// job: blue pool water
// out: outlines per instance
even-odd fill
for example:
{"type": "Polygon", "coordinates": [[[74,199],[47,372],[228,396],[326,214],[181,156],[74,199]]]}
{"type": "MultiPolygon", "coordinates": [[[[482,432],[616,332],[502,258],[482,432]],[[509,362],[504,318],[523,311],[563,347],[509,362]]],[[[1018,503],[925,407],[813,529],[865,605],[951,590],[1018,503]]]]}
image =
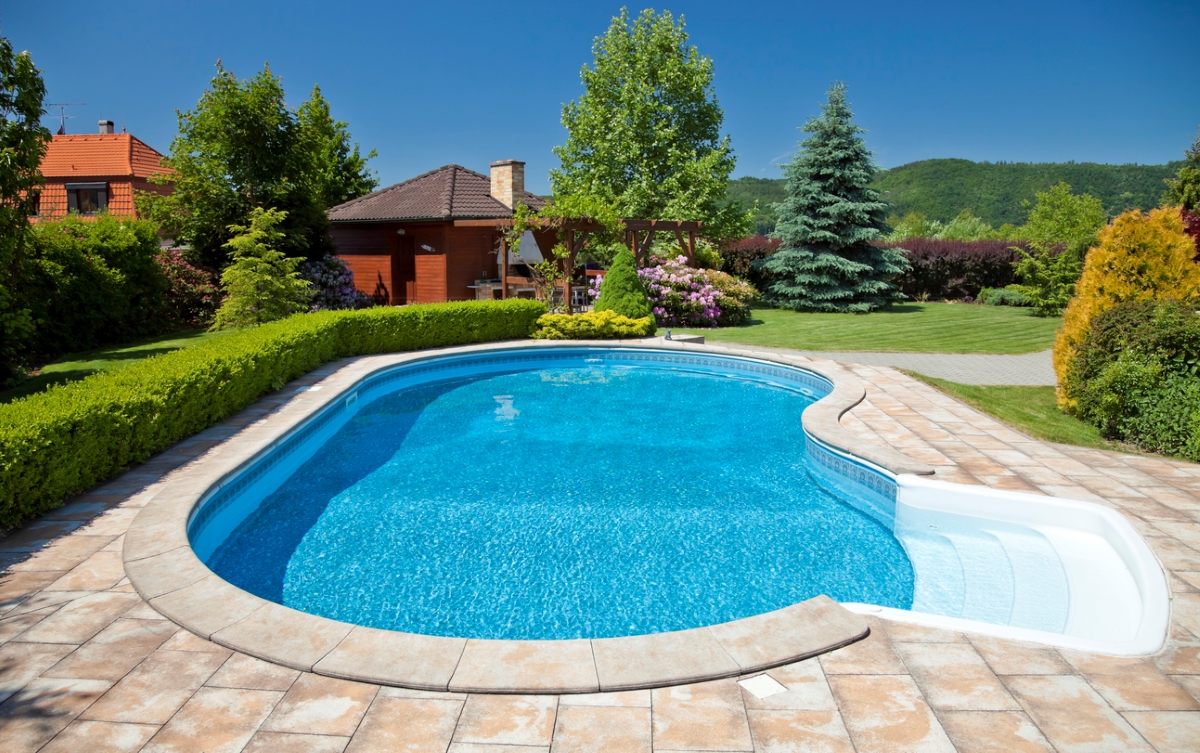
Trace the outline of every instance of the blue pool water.
{"type": "Polygon", "coordinates": [[[227,581],[267,599],[329,618],[367,626],[436,635],[509,639],[555,639],[633,635],[710,625],[777,609],[823,593],[837,600],[909,608],[914,594],[913,568],[891,530],[818,485],[810,473],[800,415],[815,398],[789,386],[729,375],[582,360],[572,365],[451,378],[401,389],[368,402],[233,530],[206,560],[227,581]]]}

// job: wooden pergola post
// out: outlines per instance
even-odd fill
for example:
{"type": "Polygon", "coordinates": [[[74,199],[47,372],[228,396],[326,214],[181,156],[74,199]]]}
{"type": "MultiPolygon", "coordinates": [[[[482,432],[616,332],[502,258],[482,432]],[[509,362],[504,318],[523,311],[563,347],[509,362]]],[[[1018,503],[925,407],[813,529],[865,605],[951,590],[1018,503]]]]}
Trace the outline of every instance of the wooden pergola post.
{"type": "Polygon", "coordinates": [[[502,256],[501,267],[501,300],[507,299],[508,295],[509,257],[507,245],[506,235],[501,232],[500,239],[500,252],[502,256]]]}

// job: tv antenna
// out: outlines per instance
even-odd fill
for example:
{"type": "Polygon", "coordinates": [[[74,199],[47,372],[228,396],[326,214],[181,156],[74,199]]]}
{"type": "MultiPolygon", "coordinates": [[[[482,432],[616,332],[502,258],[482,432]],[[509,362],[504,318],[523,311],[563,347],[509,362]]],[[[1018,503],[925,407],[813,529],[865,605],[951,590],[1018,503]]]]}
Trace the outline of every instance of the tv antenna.
{"type": "Polygon", "coordinates": [[[46,107],[60,107],[60,126],[57,132],[58,135],[66,135],[65,122],[68,119],[72,119],[76,116],[67,116],[65,113],[65,108],[69,106],[86,106],[87,103],[46,103],[46,107]]]}

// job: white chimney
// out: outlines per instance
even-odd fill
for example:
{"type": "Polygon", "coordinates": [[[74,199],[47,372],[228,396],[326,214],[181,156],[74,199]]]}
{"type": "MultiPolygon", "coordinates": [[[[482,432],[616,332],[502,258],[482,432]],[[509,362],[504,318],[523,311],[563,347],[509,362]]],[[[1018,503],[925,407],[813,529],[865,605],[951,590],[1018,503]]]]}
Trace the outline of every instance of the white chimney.
{"type": "Polygon", "coordinates": [[[523,197],[525,192],[524,183],[524,162],[511,159],[490,163],[490,195],[511,209],[515,206],[516,199],[523,197]]]}
{"type": "Polygon", "coordinates": [[[99,134],[113,134],[115,133],[113,120],[99,120],[99,134]]]}

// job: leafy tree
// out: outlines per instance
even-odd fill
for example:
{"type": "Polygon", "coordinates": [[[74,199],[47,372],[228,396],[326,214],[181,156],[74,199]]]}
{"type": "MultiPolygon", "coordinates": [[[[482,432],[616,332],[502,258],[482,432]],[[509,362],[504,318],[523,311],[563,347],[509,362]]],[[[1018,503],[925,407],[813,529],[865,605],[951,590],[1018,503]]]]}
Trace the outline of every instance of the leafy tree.
{"type": "Polygon", "coordinates": [[[601,197],[623,217],[702,221],[705,235],[715,240],[743,237],[749,226],[749,214],[734,206],[720,207],[735,163],[729,137],[720,135],[723,113],[713,92],[713,62],[688,44],[682,16],[677,23],[667,10],[659,15],[648,9],[632,20],[623,8],[603,36],[594,40],[592,67],[585,65],[580,73],[586,90],[579,100],[563,106],[562,122],[569,134],[566,143],[553,149],[562,166],[550,172],[555,198],[577,195],[601,197]]]}
{"type": "Polygon", "coordinates": [[[638,275],[633,254],[629,249],[623,249],[616,254],[612,265],[602,281],[601,292],[594,305],[594,311],[612,311],[619,315],[635,319],[640,319],[652,315],[646,289],[638,275]]]}
{"type": "Polygon", "coordinates": [[[227,296],[216,315],[212,329],[253,326],[284,318],[294,313],[306,310],[311,296],[310,283],[299,275],[298,268],[303,259],[289,257],[275,248],[286,237],[278,228],[286,218],[283,211],[257,208],[251,209],[249,226],[232,225],[229,229],[233,237],[225,246],[231,251],[232,262],[221,275],[221,285],[227,296]]]}
{"type": "Polygon", "coordinates": [[[887,204],[880,199],[879,192],[869,187],[877,171],[846,101],[844,84],[834,83],[820,117],[810,120],[802,129],[812,135],[803,141],[794,160],[786,167],[788,198],[775,208],[779,219],[775,235],[781,239],[780,250],[762,264],[773,277],[764,297],[770,304],[791,309],[836,312],[868,312],[904,297],[890,280],[910,268],[901,249],[874,247],[871,242],[884,236],[887,204]]]}
{"type": "Polygon", "coordinates": [[[333,203],[370,191],[377,183],[365,164],[373,153],[361,158],[357,145],[351,150],[345,122],[333,121],[319,89],[295,112],[287,106],[281,80],[266,67],[250,80],[242,81],[218,62],[216,74],[194,110],[178,114],[179,132],[164,163],[175,170],[173,174],[158,176],[157,181],[174,184],[174,192],[167,196],[150,193],[139,196],[140,208],[163,225],[165,230],[190,248],[189,260],[211,269],[221,269],[228,261],[229,227],[247,225],[253,208],[276,209],[283,213],[281,248],[289,255],[317,260],[332,251],[326,233],[329,224],[324,211],[333,203]]]}
{"type": "Polygon", "coordinates": [[[1168,188],[1163,198],[1163,203],[1168,204],[1179,205],[1190,211],[1200,208],[1200,134],[1185,152],[1186,161],[1179,170],[1175,178],[1167,180],[1168,188]]]}
{"type": "Polygon", "coordinates": [[[1023,283],[1014,286],[1033,306],[1040,316],[1056,316],[1062,313],[1074,295],[1076,284],[1082,273],[1087,250],[1096,244],[1098,231],[1106,224],[1107,214],[1099,200],[1089,195],[1074,195],[1067,183],[1059,183],[1046,192],[1038,192],[1036,203],[1021,234],[1030,243],[1031,250],[1017,249],[1022,258],[1016,263],[1016,270],[1023,283]]]}
{"type": "Polygon", "coordinates": [[[34,212],[38,188],[42,182],[39,167],[51,137],[49,131],[41,126],[45,88],[40,72],[35,66],[28,52],[15,54],[8,38],[0,37],[0,382],[9,379],[17,372],[17,360],[21,347],[33,333],[30,311],[22,305],[17,291],[30,232],[28,217],[34,212]]]}

